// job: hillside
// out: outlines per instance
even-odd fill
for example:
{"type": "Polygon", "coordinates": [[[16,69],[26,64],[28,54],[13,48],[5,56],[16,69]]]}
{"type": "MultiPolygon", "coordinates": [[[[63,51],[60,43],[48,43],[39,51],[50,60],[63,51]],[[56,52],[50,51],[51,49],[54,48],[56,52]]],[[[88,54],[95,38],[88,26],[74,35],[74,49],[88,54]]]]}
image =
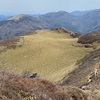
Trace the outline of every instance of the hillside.
{"type": "Polygon", "coordinates": [[[31,16],[23,14],[16,16],[15,16],[4,21],[1,21],[0,24],[0,38],[3,39],[9,38],[15,36],[20,35],[25,33],[30,32],[33,30],[46,29],[48,28],[49,29],[59,28],[62,27],[76,30],[72,24],[73,22],[72,21],[74,16],[69,13],[61,11],[59,12],[55,12],[42,15],[38,16],[31,16]]]}
{"type": "MultiPolygon", "coordinates": [[[[81,59],[77,61],[76,66],[77,64],[77,68],[70,73],[66,75],[63,79],[61,84],[64,85],[70,85],[78,87],[90,92],[90,93],[92,92],[96,94],[96,92],[99,97],[100,95],[100,49],[96,49],[98,50],[92,51],[92,52],[81,59]]],[[[100,99],[95,99],[98,100],[100,99]]]]}
{"type": "MultiPolygon", "coordinates": [[[[84,57],[75,64],[78,66],[78,67],[67,76],[69,76],[68,80],[66,80],[62,83],[66,84],[68,81],[68,84],[74,84],[78,86],[79,87],[81,87],[82,84],[83,86],[85,81],[86,83],[89,77],[90,79],[90,76],[93,80],[93,82],[96,82],[96,79],[100,79],[99,77],[100,75],[99,70],[100,70],[99,66],[100,68],[100,49],[93,51],[89,54],[84,57]],[[95,70],[98,69],[98,71],[96,75],[95,70]]],[[[100,85],[99,83],[98,85],[100,85]]]]}
{"type": "Polygon", "coordinates": [[[72,31],[84,34],[90,33],[91,32],[100,31],[100,22],[99,24],[100,16],[100,9],[96,10],[92,10],[81,16],[76,16],[71,13],[65,12],[67,11],[62,11],[49,13],[42,15],[36,16],[32,16],[23,14],[16,16],[13,17],[3,21],[0,21],[0,39],[4,39],[19,35],[29,32],[33,31],[31,30],[49,29],[62,28],[66,28],[72,30],[72,31]]]}
{"type": "Polygon", "coordinates": [[[100,42],[100,32],[92,32],[90,33],[82,36],[78,39],[78,43],[85,44],[94,44],[95,42],[99,44],[100,42]]]}
{"type": "Polygon", "coordinates": [[[15,74],[11,72],[10,72],[0,69],[0,100],[91,100],[87,98],[91,97],[82,90],[75,87],[65,86],[60,86],[56,85],[53,83],[49,81],[43,79],[37,78],[32,79],[30,78],[24,77],[21,75],[15,74]]]}
{"type": "Polygon", "coordinates": [[[2,65],[5,66],[9,66],[8,69],[12,69],[19,73],[26,71],[32,72],[36,72],[46,78],[46,77],[51,80],[56,81],[61,80],[63,76],[73,70],[77,66],[74,66],[75,62],[79,59],[86,55],[86,54],[94,49],[90,48],[87,48],[74,46],[74,44],[78,44],[77,43],[78,38],[74,38],[71,35],[72,32],[68,32],[68,30],[62,29],[57,29],[53,30],[39,30],[31,32],[23,36],[17,37],[2,41],[0,41],[0,60],[2,65]]]}
{"type": "Polygon", "coordinates": [[[58,11],[60,12],[55,12],[49,13],[39,16],[40,19],[44,22],[48,24],[48,28],[51,29],[58,28],[62,27],[60,28],[65,28],[75,31],[77,31],[77,29],[74,25],[74,22],[77,17],[72,15],[72,14],[69,13],[65,11],[58,11]]]}
{"type": "Polygon", "coordinates": [[[46,28],[46,25],[41,20],[36,17],[31,16],[23,14],[17,16],[15,16],[6,20],[0,22],[0,39],[4,39],[20,35],[25,33],[30,32],[33,30],[46,28]]]}
{"type": "Polygon", "coordinates": [[[70,13],[73,15],[78,16],[82,16],[89,12],[90,11],[75,11],[70,13]]]}
{"type": "Polygon", "coordinates": [[[94,10],[89,12],[82,16],[77,20],[78,22],[77,21],[78,25],[77,23],[78,26],[76,27],[79,27],[78,30],[80,33],[88,33],[98,31],[100,31],[99,28],[100,30],[100,22],[99,24],[100,16],[100,9],[96,10],[94,10]]]}
{"type": "Polygon", "coordinates": [[[79,11],[74,11],[70,13],[73,15],[78,16],[82,16],[90,12],[95,12],[99,10],[100,9],[94,9],[92,10],[79,11]]]}

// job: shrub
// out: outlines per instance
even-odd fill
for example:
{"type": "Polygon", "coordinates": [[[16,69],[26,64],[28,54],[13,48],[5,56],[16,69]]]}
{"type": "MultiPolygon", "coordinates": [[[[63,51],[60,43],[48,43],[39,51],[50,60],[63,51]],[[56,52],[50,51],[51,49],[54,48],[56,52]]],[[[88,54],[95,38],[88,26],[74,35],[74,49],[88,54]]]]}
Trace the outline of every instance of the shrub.
{"type": "Polygon", "coordinates": [[[16,43],[19,42],[20,38],[21,37],[14,37],[9,39],[3,40],[1,40],[0,43],[1,46],[5,46],[9,49],[13,48],[14,50],[16,47],[16,43]]]}
{"type": "Polygon", "coordinates": [[[3,70],[0,74],[0,99],[3,100],[87,100],[87,95],[81,90],[73,87],[61,86],[56,85],[51,82],[49,82],[49,81],[37,78],[32,79],[24,77],[20,75],[16,75],[13,73],[8,73],[4,71],[3,73],[3,70]]]}
{"type": "Polygon", "coordinates": [[[90,33],[80,37],[78,40],[78,43],[87,44],[91,44],[96,41],[98,41],[99,43],[100,39],[100,32],[92,32],[94,33],[90,33]]]}

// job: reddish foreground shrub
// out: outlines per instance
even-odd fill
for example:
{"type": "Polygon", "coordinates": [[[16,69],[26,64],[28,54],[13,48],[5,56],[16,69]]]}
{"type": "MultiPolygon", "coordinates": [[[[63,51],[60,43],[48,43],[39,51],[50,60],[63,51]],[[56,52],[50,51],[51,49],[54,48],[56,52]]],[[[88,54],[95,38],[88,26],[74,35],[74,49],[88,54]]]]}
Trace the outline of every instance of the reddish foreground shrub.
{"type": "Polygon", "coordinates": [[[0,100],[87,100],[87,96],[84,92],[79,89],[73,87],[59,86],[52,83],[46,80],[41,79],[37,78],[32,79],[28,78],[18,75],[16,75],[12,73],[1,72],[0,75],[0,100]]]}

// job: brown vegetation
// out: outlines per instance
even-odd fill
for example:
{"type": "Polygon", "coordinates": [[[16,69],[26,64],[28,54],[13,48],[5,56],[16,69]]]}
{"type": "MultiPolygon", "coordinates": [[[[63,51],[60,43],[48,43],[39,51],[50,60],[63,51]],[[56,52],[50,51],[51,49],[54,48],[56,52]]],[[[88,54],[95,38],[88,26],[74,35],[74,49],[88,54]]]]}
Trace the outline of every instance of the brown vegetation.
{"type": "Polygon", "coordinates": [[[91,44],[96,41],[98,41],[99,43],[100,39],[100,32],[94,32],[90,33],[80,37],[78,41],[78,43],[85,44],[91,44]]]}
{"type": "Polygon", "coordinates": [[[90,78],[92,79],[92,84],[91,82],[92,86],[91,87],[96,84],[97,85],[96,88],[97,86],[99,90],[100,88],[100,81],[99,83],[100,79],[100,49],[93,51],[89,54],[88,54],[84,57],[78,61],[77,62],[76,64],[78,67],[70,73],[69,74],[68,76],[70,77],[65,77],[63,80],[63,84],[67,84],[67,85],[71,84],[75,86],[80,87],[85,85],[86,86],[90,84],[87,83],[90,78]],[[95,71],[98,71],[98,74],[96,74],[97,72],[95,71]]]}
{"type": "Polygon", "coordinates": [[[87,100],[87,95],[81,90],[74,87],[60,86],[58,86],[46,80],[41,79],[37,78],[31,79],[26,77],[26,78],[22,76],[13,74],[14,73],[8,73],[4,71],[1,71],[0,74],[0,100],[87,100]]]}
{"type": "Polygon", "coordinates": [[[88,54],[84,57],[78,61],[77,60],[76,66],[77,64],[77,68],[75,69],[63,78],[61,85],[70,85],[70,84],[74,86],[78,87],[85,90],[86,91],[90,91],[90,93],[94,99],[89,99],[92,100],[100,100],[100,49],[96,49],[98,50],[93,51],[89,54],[88,54]]]}
{"type": "Polygon", "coordinates": [[[21,37],[12,37],[14,38],[10,38],[5,40],[1,40],[0,42],[0,46],[6,46],[9,50],[11,48],[15,49],[16,47],[16,43],[19,42],[20,38],[21,37]]]}
{"type": "Polygon", "coordinates": [[[70,34],[71,37],[76,38],[80,37],[82,35],[79,33],[77,33],[65,28],[56,28],[51,30],[61,33],[63,32],[69,34],[70,34]]]}

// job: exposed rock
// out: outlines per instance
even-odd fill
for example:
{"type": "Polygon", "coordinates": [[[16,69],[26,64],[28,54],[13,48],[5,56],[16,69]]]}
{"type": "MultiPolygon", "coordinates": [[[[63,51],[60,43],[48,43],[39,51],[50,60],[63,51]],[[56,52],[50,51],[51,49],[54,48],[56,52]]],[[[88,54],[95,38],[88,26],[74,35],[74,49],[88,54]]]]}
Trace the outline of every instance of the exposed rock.
{"type": "Polygon", "coordinates": [[[34,74],[31,74],[27,77],[32,78],[33,78],[37,77],[37,73],[32,73],[34,74]]]}

